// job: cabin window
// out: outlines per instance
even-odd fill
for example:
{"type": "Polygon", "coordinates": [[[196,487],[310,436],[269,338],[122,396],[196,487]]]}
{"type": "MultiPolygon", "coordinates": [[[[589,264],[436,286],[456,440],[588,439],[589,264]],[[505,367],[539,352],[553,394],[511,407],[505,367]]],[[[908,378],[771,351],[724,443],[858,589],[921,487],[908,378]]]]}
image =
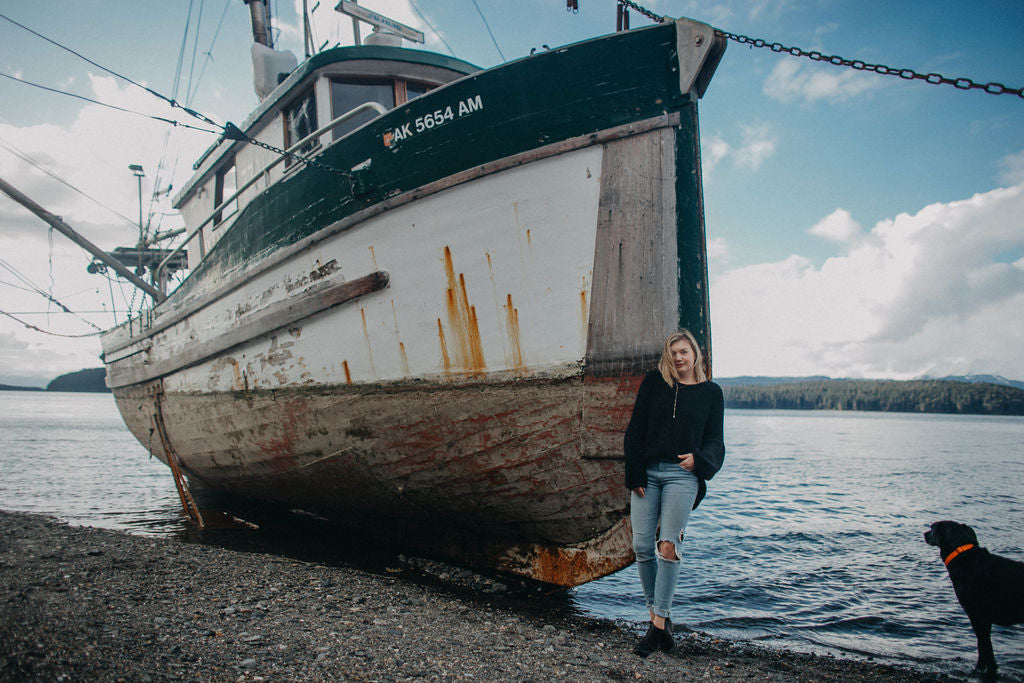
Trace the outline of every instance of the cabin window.
{"type": "MultiPolygon", "coordinates": [[[[386,79],[340,80],[334,79],[331,83],[332,109],[332,116],[336,118],[362,104],[373,101],[379,103],[389,110],[395,106],[395,93],[393,81],[386,79]]],[[[371,111],[366,111],[336,127],[333,132],[333,140],[341,137],[376,117],[378,113],[371,111]]]]}
{"type": "MultiPolygon", "coordinates": [[[[284,109],[285,127],[285,149],[289,148],[318,129],[314,94],[312,89],[304,95],[284,109]]],[[[318,140],[312,140],[293,152],[300,155],[307,155],[317,146],[318,140]]],[[[288,167],[295,162],[292,158],[287,158],[285,163],[288,167]]]]}
{"type": "Polygon", "coordinates": [[[410,101],[432,89],[432,86],[422,83],[407,81],[406,84],[406,90],[407,96],[406,101],[410,101]]]}
{"type": "MultiPolygon", "coordinates": [[[[237,169],[233,161],[221,167],[216,174],[214,200],[215,206],[219,206],[228,198],[232,197],[237,190],[237,169]]],[[[214,219],[215,226],[238,211],[237,197],[215,214],[214,219]]]]}

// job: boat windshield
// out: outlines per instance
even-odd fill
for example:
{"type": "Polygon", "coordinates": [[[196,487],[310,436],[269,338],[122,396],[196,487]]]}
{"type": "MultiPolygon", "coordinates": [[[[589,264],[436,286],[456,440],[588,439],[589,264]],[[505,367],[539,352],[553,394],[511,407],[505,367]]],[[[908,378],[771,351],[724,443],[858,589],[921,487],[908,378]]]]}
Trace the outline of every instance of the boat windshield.
{"type": "MultiPolygon", "coordinates": [[[[337,117],[367,102],[376,102],[388,109],[394,109],[396,102],[394,81],[387,79],[373,79],[351,80],[331,79],[331,96],[332,116],[337,117]]],[[[367,111],[336,127],[333,132],[333,139],[337,139],[354,130],[377,116],[375,112],[367,111]]]]}

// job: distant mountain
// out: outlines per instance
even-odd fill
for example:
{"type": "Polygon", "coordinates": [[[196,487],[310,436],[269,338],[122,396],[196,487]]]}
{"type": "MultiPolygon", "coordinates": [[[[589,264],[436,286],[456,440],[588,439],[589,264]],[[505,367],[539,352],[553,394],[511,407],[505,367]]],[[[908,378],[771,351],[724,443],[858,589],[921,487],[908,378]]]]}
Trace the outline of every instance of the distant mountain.
{"type": "Polygon", "coordinates": [[[841,410],[1002,415],[1024,415],[1024,388],[991,382],[942,380],[907,380],[793,379],[773,382],[766,378],[732,378],[718,381],[722,385],[727,408],[753,409],[841,410]]]}
{"type": "Polygon", "coordinates": [[[47,391],[79,392],[110,392],[105,383],[106,368],[92,368],[62,375],[50,382],[46,388],[47,391]]]}
{"type": "Polygon", "coordinates": [[[30,387],[0,384],[0,391],[43,391],[44,389],[40,387],[30,387]]]}
{"type": "Polygon", "coordinates": [[[922,377],[921,379],[927,380],[932,379],[946,381],[973,383],[984,383],[1014,387],[1020,389],[1024,389],[1024,381],[1013,380],[997,375],[984,374],[980,375],[949,376],[941,377],[922,377]]]}
{"type": "MultiPolygon", "coordinates": [[[[751,376],[740,376],[725,378],[715,378],[715,382],[723,387],[738,386],[766,386],[806,382],[841,381],[851,381],[846,379],[837,379],[825,376],[783,377],[751,376]]],[[[944,381],[968,383],[985,383],[1016,388],[1024,390],[1024,381],[1009,379],[998,375],[984,374],[970,375],[936,377],[924,375],[915,379],[922,381],[944,381]]],[[[882,382],[895,380],[855,380],[859,381],[877,381],[882,382]]]]}
{"type": "Polygon", "coordinates": [[[722,387],[739,386],[766,386],[791,383],[804,382],[833,381],[831,377],[823,376],[785,377],[750,376],[738,376],[740,377],[720,378],[715,377],[714,381],[722,387]]]}

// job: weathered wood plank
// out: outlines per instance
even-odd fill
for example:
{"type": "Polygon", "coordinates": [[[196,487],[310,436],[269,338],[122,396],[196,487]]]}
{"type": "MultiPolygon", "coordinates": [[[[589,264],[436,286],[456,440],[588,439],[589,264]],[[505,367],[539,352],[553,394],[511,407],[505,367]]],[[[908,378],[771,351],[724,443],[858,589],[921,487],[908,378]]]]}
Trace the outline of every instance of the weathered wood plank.
{"type": "Polygon", "coordinates": [[[172,358],[147,364],[127,360],[132,354],[121,359],[108,362],[107,384],[112,388],[122,387],[162,377],[181,369],[195,365],[238,346],[341,304],[387,287],[389,282],[389,275],[381,270],[353,280],[339,283],[328,283],[314,286],[290,299],[268,306],[263,310],[247,318],[239,325],[212,339],[206,340],[184,350],[172,358]]]}
{"type": "Polygon", "coordinates": [[[602,192],[599,211],[587,356],[588,373],[627,375],[641,373],[646,364],[678,322],[676,224],[675,129],[660,129],[645,134],[607,144],[602,171],[602,192]]]}

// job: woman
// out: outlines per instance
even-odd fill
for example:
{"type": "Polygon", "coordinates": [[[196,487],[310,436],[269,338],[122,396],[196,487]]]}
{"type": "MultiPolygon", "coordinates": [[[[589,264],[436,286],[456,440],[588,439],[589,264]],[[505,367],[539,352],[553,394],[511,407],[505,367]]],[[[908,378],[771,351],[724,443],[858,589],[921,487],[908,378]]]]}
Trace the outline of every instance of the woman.
{"type": "Polygon", "coordinates": [[[649,372],[641,383],[624,441],[626,486],[631,492],[631,518],[634,548],[640,579],[651,621],[649,629],[633,650],[643,658],[658,650],[674,652],[676,648],[670,618],[672,602],[680,570],[681,546],[685,527],[692,509],[696,508],[706,491],[706,482],[721,468],[724,459],[723,424],[724,401],[721,388],[706,378],[701,351],[693,335],[688,330],[680,330],[666,339],[657,370],[649,372]]]}

